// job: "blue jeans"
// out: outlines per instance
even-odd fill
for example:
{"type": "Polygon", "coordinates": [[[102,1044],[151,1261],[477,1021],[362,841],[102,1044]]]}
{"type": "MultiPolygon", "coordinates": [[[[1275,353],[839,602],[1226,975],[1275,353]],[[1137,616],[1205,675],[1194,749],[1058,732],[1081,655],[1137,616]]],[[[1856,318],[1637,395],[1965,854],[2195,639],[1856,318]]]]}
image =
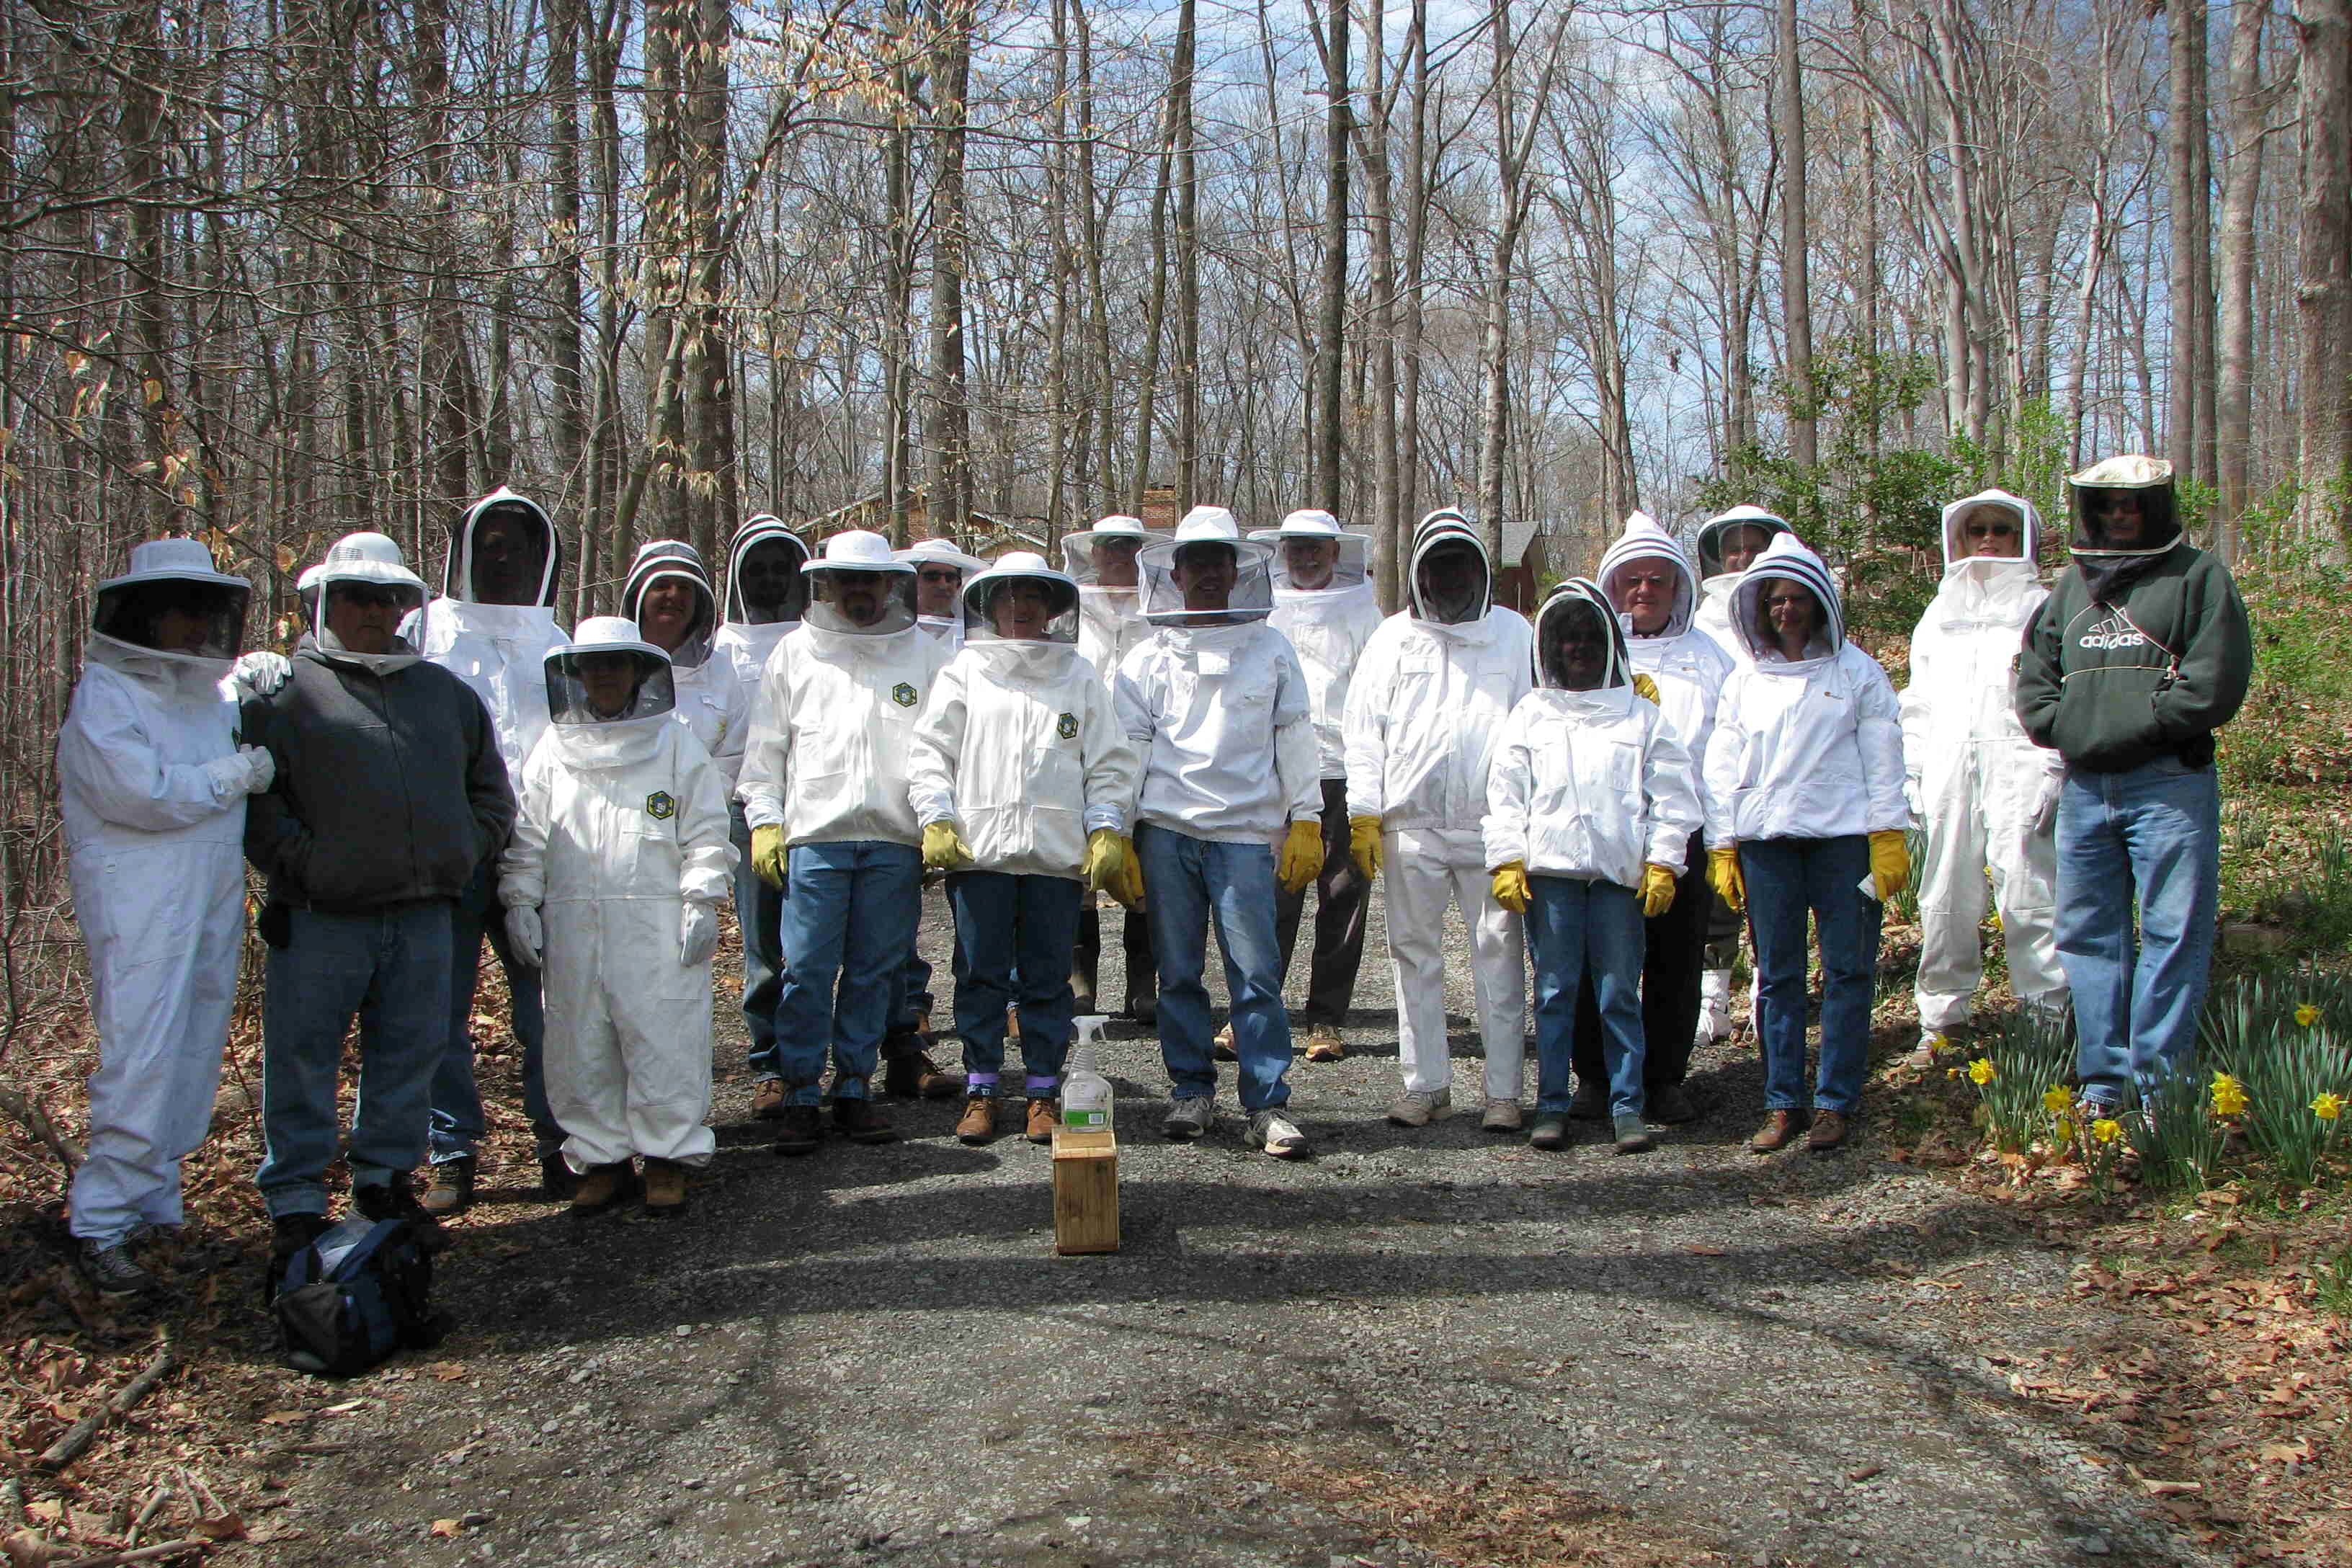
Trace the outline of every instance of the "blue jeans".
{"type": "Polygon", "coordinates": [[[2170,1072],[2189,1069],[2208,983],[2217,914],[2220,837],[2218,778],[2215,771],[2165,759],[2118,773],[2067,772],[2054,826],[2057,869],[2056,945],[2072,996],[2078,1033],[2077,1068],[2087,1096],[2121,1102],[2127,1082],[2146,1091],[2170,1072]],[[2132,930],[2135,900],[2138,907],[2138,932],[2132,930]]]}
{"type": "Polygon", "coordinates": [[[1070,878],[970,870],[949,877],[947,886],[955,918],[955,1016],[971,1093],[992,1092],[1005,1059],[1006,1008],[1018,1003],[1026,1092],[1033,1099],[1055,1093],[1074,1035],[1074,998],[1068,974],[1085,885],[1070,878]]]}
{"type": "Polygon", "coordinates": [[[345,1037],[355,1015],[361,1028],[361,1079],[349,1143],[352,1186],[382,1184],[415,1167],[425,1155],[432,1081],[445,1047],[451,978],[451,902],[433,900],[368,914],[338,915],[292,909],[289,945],[267,950],[263,1126],[267,1152],[256,1180],[272,1217],[327,1212],[329,1197],[323,1176],[338,1152],[337,1085],[345,1037]]]}
{"type": "Polygon", "coordinates": [[[487,935],[509,984],[512,1031],[522,1050],[523,1103],[540,1155],[558,1153],[565,1136],[548,1106],[543,1070],[544,1025],[541,970],[516,961],[507,934],[503,910],[497,901],[497,858],[486,860],[451,910],[452,949],[446,1045],[432,1079],[429,1158],[436,1163],[473,1155],[486,1125],[474,1069],[474,1047],[469,1026],[478,982],[482,942],[487,935]]]}
{"type": "MultiPolygon", "coordinates": [[[[913,1034],[933,1008],[935,999],[929,988],[933,967],[917,953],[911,942],[891,981],[888,1028],[893,1034],[913,1034]]],[[[919,927],[919,907],[915,928],[919,927]]],[[[918,900],[921,897],[919,883],[918,900]]]]}
{"type": "Polygon", "coordinates": [[[1850,1114],[1858,1109],[1865,1072],[1882,904],[1860,892],[1858,885],[1870,872],[1868,838],[1859,834],[1830,837],[1746,840],[1738,845],[1759,975],[1759,1035],[1765,1054],[1767,1110],[1804,1109],[1807,1016],[1807,912],[1816,922],[1823,978],[1820,1050],[1812,1100],[1815,1108],[1850,1114]]]}
{"type": "Polygon", "coordinates": [[[788,1104],[815,1106],[829,1041],[835,1064],[835,1098],[866,1098],[888,1019],[893,973],[903,964],[919,920],[921,855],[914,846],[871,840],[796,845],[788,851],[791,897],[783,901],[780,926],[785,971],[779,992],[774,1027],[778,1075],[786,1087],[788,1104]]]}
{"type": "Polygon", "coordinates": [[[1539,1112],[1568,1112],[1573,1098],[1572,1070],[1579,1005],[1585,977],[1592,977],[1613,1116],[1640,1115],[1646,1107],[1643,1079],[1645,1051],[1640,994],[1646,933],[1634,891],[1606,879],[1532,874],[1526,928],[1534,960],[1539,1112]]]}
{"type": "Polygon", "coordinates": [[[730,838],[739,854],[734,871],[733,900],[741,933],[743,973],[740,1007],[749,1038],[747,1062],[755,1080],[781,1078],[775,1052],[775,1009],[782,983],[781,921],[785,895],[761,879],[752,864],[750,830],[741,802],[730,802],[730,838]]]}
{"type": "Polygon", "coordinates": [[[1208,928],[1212,916],[1224,961],[1242,1108],[1249,1112],[1286,1105],[1292,1040],[1280,991],[1283,974],[1275,927],[1276,891],[1273,850],[1265,843],[1236,844],[1202,840],[1154,825],[1139,826],[1134,839],[1145,880],[1152,945],[1160,977],[1158,1030],[1174,1099],[1213,1096],[1217,1080],[1211,1051],[1210,1005],[1203,979],[1208,928]]]}

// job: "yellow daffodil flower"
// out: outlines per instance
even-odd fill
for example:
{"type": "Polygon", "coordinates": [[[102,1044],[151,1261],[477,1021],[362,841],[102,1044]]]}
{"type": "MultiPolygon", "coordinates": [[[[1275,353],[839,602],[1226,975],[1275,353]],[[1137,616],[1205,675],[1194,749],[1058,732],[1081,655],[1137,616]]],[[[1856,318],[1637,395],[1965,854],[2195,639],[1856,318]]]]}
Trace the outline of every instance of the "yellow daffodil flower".
{"type": "Polygon", "coordinates": [[[2123,1129],[2118,1121],[2111,1118],[2102,1118],[2093,1122],[2091,1130],[2093,1138],[2102,1145],[2113,1144],[2122,1136],[2123,1129]]]}
{"type": "Polygon", "coordinates": [[[2215,1117],[2231,1118],[2242,1114],[2247,1109],[2249,1101],[2242,1086],[2233,1076],[2226,1073],[2216,1073],[2210,1089],[2211,1107],[2215,1117]]]}
{"type": "Polygon", "coordinates": [[[1980,1087],[1990,1084],[1997,1076],[1996,1068],[1989,1058],[1980,1058],[1969,1062],[1966,1072],[1971,1081],[1980,1087]]]}
{"type": "Polygon", "coordinates": [[[2331,1091],[2320,1094],[2311,1104],[2310,1110],[2320,1119],[2332,1123],[2342,1115],[2345,1102],[2341,1097],[2331,1091]]]}
{"type": "Polygon", "coordinates": [[[2075,1102],[2073,1091],[2064,1085],[2053,1085],[2042,1096],[2043,1107],[2054,1117],[2064,1117],[2075,1102]]]}
{"type": "Polygon", "coordinates": [[[2316,1023],[2320,1016],[2319,1010],[2313,1005],[2306,1003],[2296,1007],[2294,1014],[2294,1021],[2301,1026],[2309,1028],[2316,1023]]]}

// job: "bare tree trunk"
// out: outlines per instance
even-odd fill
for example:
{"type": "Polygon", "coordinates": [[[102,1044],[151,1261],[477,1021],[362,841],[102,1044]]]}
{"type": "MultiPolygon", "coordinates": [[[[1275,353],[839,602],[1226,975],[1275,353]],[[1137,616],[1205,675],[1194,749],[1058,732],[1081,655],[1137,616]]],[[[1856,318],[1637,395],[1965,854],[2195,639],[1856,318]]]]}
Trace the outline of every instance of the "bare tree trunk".
{"type": "Polygon", "coordinates": [[[1180,515],[1198,500],[1200,387],[1199,345],[1200,318],[1197,208],[1198,185],[1194,152],[1195,0],[1181,0],[1171,104],[1177,191],[1175,241],[1178,285],[1178,332],[1175,384],[1178,404],[1176,503],[1180,515]]]}
{"type": "Polygon", "coordinates": [[[1091,25],[1083,0],[1070,0],[1078,36],[1078,105],[1083,135],[1078,146],[1079,181],[1086,211],[1082,227],[1093,364],[1091,373],[1096,416],[1099,422],[1097,442],[1100,505],[1106,514],[1118,505],[1116,467],[1117,405],[1108,299],[1103,269],[1104,244],[1101,201],[1097,185],[1095,150],[1099,132],[1095,121],[1091,25]]]}
{"type": "Polygon", "coordinates": [[[736,435],[736,401],[724,306],[729,247],[724,239],[722,214],[727,203],[729,68],[732,12],[726,0],[696,0],[682,75],[688,156],[686,227],[692,258],[691,287],[682,323],[689,333],[685,376],[693,447],[690,481],[685,498],[690,521],[687,535],[707,560],[717,561],[720,542],[740,519],[736,435]]]}
{"type": "Polygon", "coordinates": [[[2347,326],[2352,326],[2352,25],[2346,0],[2297,0],[2298,80],[2305,142],[2301,177],[2298,310],[2300,405],[2299,459],[2304,529],[2313,538],[2332,523],[2338,551],[2352,549],[2352,513],[2340,489],[2352,465],[2352,374],[2347,374],[2347,326]]]}
{"type": "Polygon", "coordinates": [[[1150,228],[1150,289],[1144,329],[1143,356],[1139,373],[1134,466],[1129,477],[1127,512],[1140,517],[1145,491],[1150,488],[1156,382],[1159,374],[1160,344],[1164,320],[1168,259],[1166,236],[1169,186],[1178,133],[1178,83],[1189,82],[1193,0],[1183,0],[1171,91],[1165,109],[1162,142],[1151,207],[1150,228]]]}
{"type": "Polygon", "coordinates": [[[2169,328],[2167,369],[2168,405],[2166,452],[2182,478],[2197,474],[2199,443],[2197,384],[2208,373],[2199,357],[2199,257],[2208,249],[2210,237],[2200,227],[2199,150],[2208,135],[2201,110],[2206,10],[2204,0],[2165,0],[2169,47],[2168,75],[2169,100],[2166,132],[2169,183],[2169,328]]]}
{"type": "MultiPolygon", "coordinates": [[[[1428,52],[1428,0],[1413,0],[1412,49],[1412,115],[1408,156],[1406,250],[1400,343],[1402,372],[1398,410],[1399,538],[1400,574],[1410,547],[1410,532],[1421,517],[1420,391],[1423,334],[1426,318],[1423,289],[1432,195],[1427,142],[1432,82],[1428,52]]],[[[1399,582],[1396,600],[1383,603],[1402,605],[1405,586],[1399,582]]]]}
{"type": "Polygon", "coordinates": [[[1791,458],[1800,465],[1810,468],[1817,463],[1809,272],[1809,202],[1807,141],[1800,39],[1795,0],[1778,0],[1779,79],[1776,121],[1781,149],[1782,202],[1782,289],[1790,407],[1789,427],[1791,458]]]}
{"type": "Polygon", "coordinates": [[[968,533],[971,494],[968,391],[966,381],[963,285],[968,264],[964,183],[965,98],[969,79],[971,13],[967,0],[932,0],[932,22],[940,37],[932,72],[935,164],[932,211],[932,259],[930,311],[930,406],[926,433],[929,472],[927,519],[930,534],[962,543],[968,533]]]}
{"type": "Polygon", "coordinates": [[[889,251],[885,280],[884,363],[886,418],[884,489],[888,536],[896,548],[908,545],[908,496],[913,484],[910,427],[912,395],[911,296],[915,246],[911,162],[913,74],[908,63],[911,47],[910,21],[905,0],[890,0],[885,14],[891,54],[890,127],[885,136],[884,153],[889,251]]]}
{"type": "Polygon", "coordinates": [[[551,0],[549,22],[551,35],[547,91],[552,118],[551,195],[554,218],[549,247],[551,290],[558,310],[550,330],[556,449],[552,467],[566,477],[567,498],[576,510],[588,440],[582,336],[583,297],[580,267],[582,207],[577,77],[581,0],[551,0]]]}
{"type": "Polygon", "coordinates": [[[2230,154],[2221,229],[2220,374],[2216,406],[2217,552],[2226,564],[2234,563],[2240,551],[2240,521],[2251,499],[2251,456],[2254,286],[2256,276],[2255,214],[2261,184],[2268,98],[2263,88],[2261,56],[2267,6],[2239,0],[2232,6],[2229,79],[2230,154]]]}
{"type": "Polygon", "coordinates": [[[1375,589],[1385,610],[1398,607],[1403,522],[1400,502],[1397,337],[1399,312],[1397,292],[1393,192],[1389,138],[1396,89],[1388,74],[1381,8],[1369,5],[1364,15],[1367,100],[1373,112],[1354,126],[1364,165],[1369,268],[1371,285],[1370,352],[1372,389],[1370,408],[1373,449],[1373,501],[1370,520],[1375,589]]]}
{"type": "MultiPolygon", "coordinates": [[[[1347,0],[1328,0],[1326,182],[1322,282],[1316,374],[1320,391],[1319,423],[1315,466],[1320,506],[1337,514],[1341,510],[1344,416],[1343,374],[1348,256],[1350,27],[1347,0]]],[[[1310,6],[1308,26],[1315,26],[1310,6]]]]}

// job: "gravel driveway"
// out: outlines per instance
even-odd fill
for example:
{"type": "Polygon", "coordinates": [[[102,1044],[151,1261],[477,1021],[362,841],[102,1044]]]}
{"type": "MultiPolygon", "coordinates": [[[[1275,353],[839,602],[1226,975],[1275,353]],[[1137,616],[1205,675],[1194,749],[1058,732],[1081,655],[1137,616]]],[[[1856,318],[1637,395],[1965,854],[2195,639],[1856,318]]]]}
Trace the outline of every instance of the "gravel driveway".
{"type": "MultiPolygon", "coordinates": [[[[342,1387],[285,1375],[288,1402],[369,1401],[332,1424],[341,1449],[292,1459],[277,1563],[1301,1563],[1483,1562],[2000,1563],[2211,1562],[2005,1384],[2010,1352],[2106,1343],[2126,1321],[2066,1290],[2070,1259],[1940,1179],[1872,1157],[1868,1138],[1836,1158],[1743,1152],[1760,1101],[1760,1068],[1745,1050],[1702,1055],[1693,1082],[1708,1113],[1645,1156],[1616,1157],[1593,1128],[1560,1155],[1478,1132],[1474,1113],[1409,1131],[1381,1118],[1397,1083],[1389,972],[1377,900],[1346,1062],[1293,1066],[1293,1109],[1318,1140],[1311,1163],[1277,1163],[1242,1145],[1227,1068],[1219,1133],[1190,1147],[1157,1136],[1163,1079],[1154,1039],[1115,1026],[1103,1063],[1118,1089],[1125,1249],[1110,1257],[1054,1256],[1047,1151],[1013,1138],[976,1150],[954,1142],[952,1102],[897,1107],[905,1142],[780,1162],[749,1124],[738,1021],[722,1008],[720,1149],[681,1222],[572,1222],[557,1208],[493,1188],[446,1260],[440,1296],[460,1325],[442,1350],[342,1387]]],[[[1456,1058],[1473,1057],[1465,948],[1456,921],[1449,973],[1456,1058]]],[[[947,990],[945,903],[931,893],[922,939],[947,990]]]]}

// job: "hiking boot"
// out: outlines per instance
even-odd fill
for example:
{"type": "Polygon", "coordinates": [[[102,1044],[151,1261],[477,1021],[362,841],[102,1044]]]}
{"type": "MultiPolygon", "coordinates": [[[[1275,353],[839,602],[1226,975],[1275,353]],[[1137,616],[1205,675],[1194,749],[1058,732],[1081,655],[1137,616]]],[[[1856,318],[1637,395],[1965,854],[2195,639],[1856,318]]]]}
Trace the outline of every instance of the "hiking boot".
{"type": "Polygon", "coordinates": [[[1646,1117],[1649,1121],[1666,1126],[1682,1125],[1696,1119],[1699,1112],[1682,1084],[1665,1084],[1648,1089],[1645,1096],[1647,1103],[1646,1117]]]}
{"type": "Polygon", "coordinates": [[[862,1097],[844,1098],[836,1094],[833,1107],[834,1130],[852,1142],[862,1144],[877,1144],[895,1141],[898,1135],[889,1119],[879,1111],[869,1099],[862,1097]]]}
{"type": "Polygon", "coordinates": [[[402,1218],[411,1220],[419,1247],[428,1254],[447,1249],[453,1239],[449,1232],[417,1201],[408,1172],[394,1173],[386,1183],[354,1186],[352,1195],[352,1205],[370,1220],[380,1221],[402,1218]]]}
{"type": "Polygon", "coordinates": [[[266,1309],[274,1301],[287,1266],[293,1257],[331,1227],[324,1214],[298,1213],[279,1216],[273,1220],[271,1255],[263,1291],[263,1304],[266,1309]]]}
{"type": "Polygon", "coordinates": [[[540,1196],[543,1202],[567,1202],[577,1184],[577,1174],[571,1170],[560,1151],[540,1154],[539,1161],[541,1177],[540,1196]]]}
{"type": "Polygon", "coordinates": [[[615,1209],[635,1195],[639,1190],[635,1172],[628,1159],[593,1166],[581,1176],[571,1201],[570,1213],[574,1218],[593,1216],[615,1209]]]}
{"type": "Polygon", "coordinates": [[[1481,1131],[1512,1133],[1519,1131],[1523,1125],[1523,1109],[1519,1100],[1489,1098],[1486,1103],[1480,1124],[1481,1131]]]}
{"type": "Polygon", "coordinates": [[[1181,1098],[1172,1100],[1162,1124],[1163,1134],[1171,1140],[1185,1141],[1195,1139],[1213,1130],[1216,1118],[1213,1094],[1181,1098]]]}
{"type": "Polygon", "coordinates": [[[1591,1081],[1580,1082],[1573,1094],[1567,1116],[1575,1121],[1601,1121],[1609,1119],[1608,1091],[1605,1085],[1591,1081]]]}
{"type": "Polygon", "coordinates": [[[116,1300],[149,1295],[159,1288],[158,1279],[131,1258],[127,1243],[102,1245],[91,1238],[79,1239],[75,1260],[79,1273],[100,1296],[116,1300]]]}
{"type": "Polygon", "coordinates": [[[1407,1127],[1420,1127],[1451,1115],[1450,1087],[1431,1090],[1406,1090],[1388,1108],[1387,1118],[1392,1124],[1407,1127]]]}
{"type": "Polygon", "coordinates": [[[963,1077],[946,1072],[927,1055],[922,1036],[915,1031],[898,1032],[884,1042],[885,1071],[884,1093],[894,1099],[948,1099],[965,1090],[963,1077]]]}
{"type": "Polygon", "coordinates": [[[781,1119],[786,1106],[786,1091],[782,1079],[775,1078],[762,1078],[756,1082],[752,1091],[751,1113],[754,1120],[770,1121],[781,1119]]]}
{"type": "Polygon", "coordinates": [[[1327,1023],[1319,1023],[1309,1026],[1305,1051],[1306,1059],[1310,1062],[1339,1061],[1345,1058],[1346,1049],[1343,1038],[1336,1027],[1327,1023]]]}
{"type": "Polygon", "coordinates": [[[1532,1148],[1549,1151],[1564,1148],[1570,1141],[1569,1118],[1564,1113],[1554,1111],[1538,1111],[1528,1141],[1532,1148]]]}
{"type": "Polygon", "coordinates": [[[1156,1023],[1158,1012],[1156,973],[1148,973],[1137,974],[1130,969],[1125,1014],[1139,1025],[1149,1026],[1156,1023]]]}
{"type": "Polygon", "coordinates": [[[1237,1061],[1238,1058],[1235,1047],[1233,1024],[1229,1020],[1213,1037],[1212,1047],[1213,1058],[1218,1061],[1237,1061]]]}
{"type": "Polygon", "coordinates": [[[1776,1152],[1793,1142],[1805,1125],[1802,1112],[1790,1109],[1776,1109],[1769,1110],[1764,1123],[1750,1139],[1748,1146],[1752,1152],[1765,1153],[1776,1152]]]}
{"type": "Polygon", "coordinates": [[[1034,1097],[1027,1100],[1024,1138],[1034,1143],[1049,1144],[1059,1123],[1055,1100],[1046,1097],[1034,1097]]]}
{"type": "Polygon", "coordinates": [[[432,1180],[422,1200],[422,1205],[425,1212],[437,1217],[453,1216],[467,1211],[473,1200],[477,1157],[467,1155],[434,1163],[431,1167],[432,1180]]]}
{"type": "Polygon", "coordinates": [[[1246,1136],[1249,1143],[1273,1157],[1286,1159],[1303,1158],[1310,1152],[1310,1144],[1307,1135],[1279,1110],[1266,1109],[1252,1114],[1246,1136]]]}
{"type": "Polygon", "coordinates": [[[780,1124],[777,1137],[772,1146],[774,1154],[790,1157],[803,1156],[814,1152],[822,1142],[822,1125],[819,1108],[814,1105],[788,1105],[782,1109],[777,1119],[780,1124]]]}
{"type": "Polygon", "coordinates": [[[1813,1152],[1827,1152],[1843,1146],[1850,1132],[1850,1122],[1847,1113],[1832,1110],[1822,1110],[1814,1117],[1807,1140],[1807,1148],[1813,1152]]]}
{"type": "Polygon", "coordinates": [[[1648,1152],[1655,1148],[1655,1142],[1641,1115],[1629,1113],[1615,1116],[1612,1124],[1615,1151],[1622,1155],[1648,1152]]]}
{"type": "Polygon", "coordinates": [[[955,1129],[955,1135],[962,1143],[977,1146],[991,1142],[995,1135],[993,1098],[986,1095],[975,1094],[968,1097],[963,1112],[955,1129]]]}
{"type": "Polygon", "coordinates": [[[648,1218],[673,1217],[684,1214],[688,1202],[687,1167],[677,1162],[648,1157],[644,1163],[644,1212],[648,1218]]]}

